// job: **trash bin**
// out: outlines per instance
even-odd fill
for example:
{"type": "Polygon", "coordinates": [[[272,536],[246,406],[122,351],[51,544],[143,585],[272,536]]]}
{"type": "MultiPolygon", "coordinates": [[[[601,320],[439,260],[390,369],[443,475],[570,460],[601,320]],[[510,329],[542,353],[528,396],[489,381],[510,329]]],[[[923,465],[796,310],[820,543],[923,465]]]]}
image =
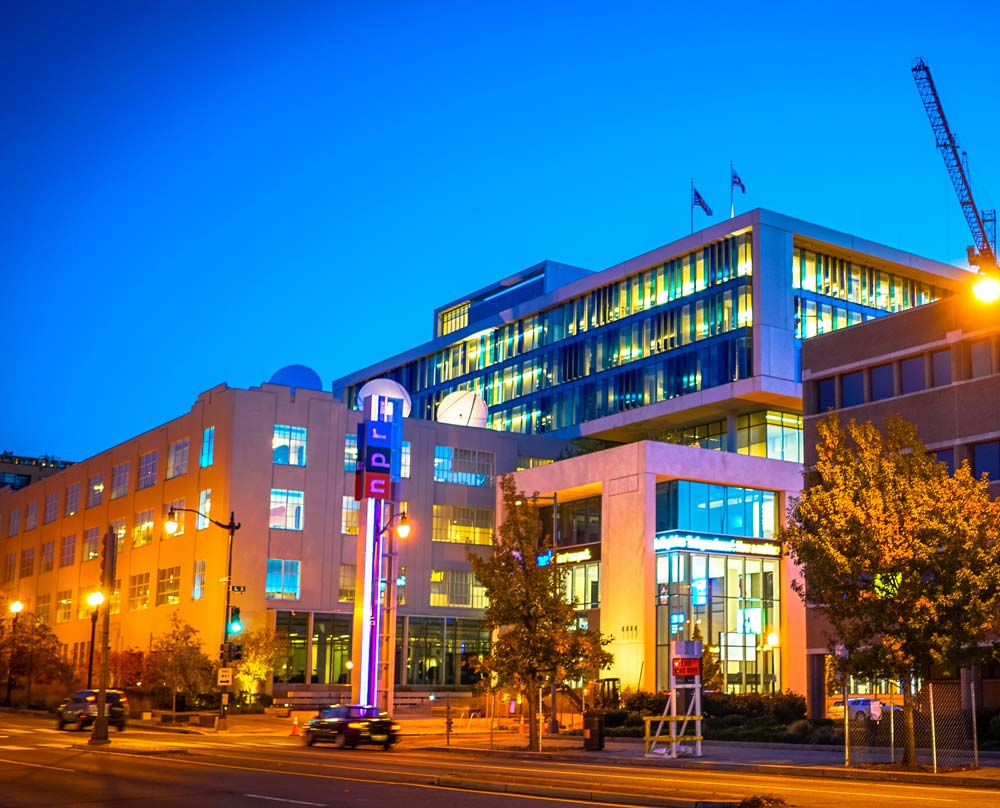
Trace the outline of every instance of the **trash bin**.
{"type": "Polygon", "coordinates": [[[604,714],[601,712],[592,711],[584,713],[583,720],[584,749],[588,751],[602,751],[604,748],[604,714]]]}

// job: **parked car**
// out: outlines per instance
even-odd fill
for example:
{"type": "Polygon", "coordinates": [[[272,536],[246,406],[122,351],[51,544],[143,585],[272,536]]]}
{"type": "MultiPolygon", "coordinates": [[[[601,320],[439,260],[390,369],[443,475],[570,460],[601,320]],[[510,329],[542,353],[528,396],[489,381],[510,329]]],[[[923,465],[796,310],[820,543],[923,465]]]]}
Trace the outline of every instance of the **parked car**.
{"type": "Polygon", "coordinates": [[[331,742],[342,748],[353,748],[362,744],[376,744],[388,751],[398,739],[400,726],[392,720],[386,712],[379,711],[376,707],[359,705],[334,705],[320,710],[318,715],[308,721],[304,727],[303,738],[306,745],[311,746],[318,742],[331,742]]]}
{"type": "MultiPolygon", "coordinates": [[[[57,727],[60,731],[68,724],[73,724],[79,732],[95,722],[98,712],[98,690],[80,690],[59,705],[57,715],[57,727]]],[[[130,714],[128,700],[124,692],[117,690],[106,690],[106,713],[109,725],[115,726],[119,732],[124,730],[130,714]]]]}
{"type": "MultiPolygon", "coordinates": [[[[879,721],[884,713],[890,706],[875,697],[865,696],[847,699],[848,715],[852,718],[858,720],[868,720],[879,721]]],[[[828,712],[830,719],[844,719],[844,699],[837,699],[830,707],[828,712]]],[[[892,709],[898,713],[902,709],[899,705],[895,705],[892,709]]]]}

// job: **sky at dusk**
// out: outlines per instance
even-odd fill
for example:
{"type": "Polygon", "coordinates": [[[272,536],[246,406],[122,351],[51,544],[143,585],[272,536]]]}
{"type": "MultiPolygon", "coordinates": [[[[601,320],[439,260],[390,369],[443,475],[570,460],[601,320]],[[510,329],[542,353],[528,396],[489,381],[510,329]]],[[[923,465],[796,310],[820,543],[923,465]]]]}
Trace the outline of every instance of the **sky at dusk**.
{"type": "Polygon", "coordinates": [[[0,38],[0,262],[6,323],[0,382],[0,449],[79,461],[184,413],[201,392],[221,382],[237,387],[257,386],[285,364],[306,364],[330,380],[431,339],[433,308],[547,258],[596,271],[688,234],[691,177],[716,216],[695,212],[696,228],[728,218],[730,159],[747,187],[736,209],[767,208],[949,263],[960,263],[972,242],[909,70],[915,56],[926,58],[951,125],[969,155],[978,207],[995,208],[1000,194],[998,72],[994,43],[1000,13],[981,2],[792,3],[476,2],[40,2],[7,3],[0,38]]]}

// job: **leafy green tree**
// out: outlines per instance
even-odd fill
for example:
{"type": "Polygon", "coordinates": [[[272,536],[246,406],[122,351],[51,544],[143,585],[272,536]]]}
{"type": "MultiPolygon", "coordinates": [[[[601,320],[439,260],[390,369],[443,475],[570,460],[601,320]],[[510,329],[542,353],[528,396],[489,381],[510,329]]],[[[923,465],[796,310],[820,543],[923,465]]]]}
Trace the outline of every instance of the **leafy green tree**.
{"type": "Polygon", "coordinates": [[[170,631],[153,639],[152,651],[148,655],[145,678],[151,686],[162,686],[170,689],[172,696],[172,712],[176,715],[177,699],[179,692],[188,696],[195,696],[211,687],[215,668],[213,662],[203,653],[197,630],[188,624],[182,622],[175,610],[170,617],[170,631]]]}
{"type": "Polygon", "coordinates": [[[484,559],[471,553],[469,557],[477,578],[485,588],[488,601],[484,623],[496,632],[490,654],[483,662],[483,670],[495,685],[519,690],[527,702],[529,711],[529,747],[536,751],[540,749],[540,729],[538,723],[539,693],[543,686],[587,677],[611,664],[612,656],[604,647],[611,641],[598,632],[575,628],[575,605],[566,600],[565,571],[553,562],[539,566],[538,557],[552,549],[552,538],[544,535],[536,503],[523,493],[517,491],[513,477],[507,474],[499,481],[505,515],[492,556],[484,559]]]}
{"type": "Polygon", "coordinates": [[[788,525],[781,535],[802,570],[803,582],[792,582],[799,595],[827,617],[836,635],[830,642],[844,645],[839,664],[845,673],[900,680],[904,695],[904,766],[915,763],[912,691],[915,677],[927,677],[931,664],[963,665],[988,652],[1000,605],[1000,503],[989,498],[987,480],[973,478],[966,463],[950,477],[945,466],[925,451],[914,426],[899,418],[887,419],[885,435],[870,423],[850,423],[845,434],[835,416],[820,422],[816,466],[806,474],[806,487],[792,508],[788,525]]]}
{"type": "Polygon", "coordinates": [[[5,664],[4,669],[10,672],[9,684],[22,679],[25,683],[25,704],[30,706],[33,682],[62,681],[68,685],[72,677],[72,668],[62,660],[61,643],[50,627],[38,621],[37,616],[30,612],[23,612],[17,616],[16,627],[13,619],[7,619],[0,641],[0,653],[5,664]]]}
{"type": "Polygon", "coordinates": [[[290,643],[287,633],[278,632],[270,625],[257,630],[244,633],[240,643],[243,647],[242,658],[236,665],[236,677],[239,681],[243,690],[254,694],[262,691],[267,682],[271,680],[278,661],[286,659],[290,653],[290,643]]]}

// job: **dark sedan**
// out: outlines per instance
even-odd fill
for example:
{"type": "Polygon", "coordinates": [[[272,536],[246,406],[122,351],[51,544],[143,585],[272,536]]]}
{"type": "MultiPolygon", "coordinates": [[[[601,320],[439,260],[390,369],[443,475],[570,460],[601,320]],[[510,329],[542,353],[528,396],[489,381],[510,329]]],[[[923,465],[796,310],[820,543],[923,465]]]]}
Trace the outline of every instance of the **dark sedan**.
{"type": "Polygon", "coordinates": [[[305,744],[310,746],[318,742],[331,742],[342,748],[353,748],[362,744],[376,744],[387,750],[398,740],[400,726],[392,721],[387,713],[379,711],[376,707],[359,705],[336,705],[320,710],[319,714],[306,723],[303,734],[305,744]]]}

